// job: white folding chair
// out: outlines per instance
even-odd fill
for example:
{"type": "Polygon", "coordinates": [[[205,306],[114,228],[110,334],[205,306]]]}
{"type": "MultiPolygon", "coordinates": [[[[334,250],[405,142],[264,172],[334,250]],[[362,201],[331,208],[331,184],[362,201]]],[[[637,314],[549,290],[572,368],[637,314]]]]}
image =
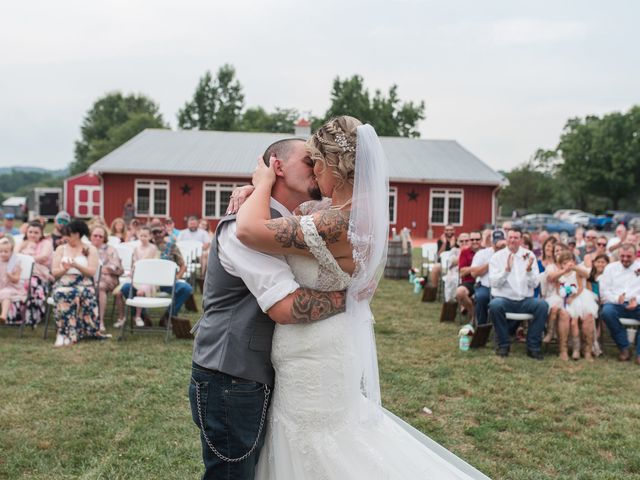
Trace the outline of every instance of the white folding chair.
{"type": "Polygon", "coordinates": [[[126,243],[122,243],[115,246],[114,247],[121,261],[124,272],[120,279],[121,284],[129,279],[131,275],[132,266],[133,260],[134,248],[130,244],[126,243]]]}
{"type": "Polygon", "coordinates": [[[201,242],[194,240],[185,240],[181,241],[177,241],[176,245],[182,256],[185,262],[186,270],[184,278],[188,280],[194,280],[196,271],[200,268],[200,258],[202,255],[203,244],[201,242]]]}
{"type": "MultiPolygon", "coordinates": [[[[129,297],[125,302],[126,307],[141,308],[149,309],[156,308],[169,309],[170,313],[174,300],[176,277],[178,267],[176,263],[168,260],[158,259],[143,259],[136,262],[132,278],[132,285],[137,284],[151,285],[158,287],[171,287],[171,292],[170,297],[154,297],[140,296],[132,297],[133,293],[133,287],[129,291],[129,297]]],[[[131,308],[127,308],[127,315],[130,326],[130,331],[154,331],[154,329],[149,327],[134,327],[133,316],[131,313],[131,308]]],[[[165,341],[168,341],[171,333],[171,320],[172,316],[171,313],[167,316],[165,341]]],[[[123,339],[125,330],[126,322],[121,329],[121,334],[120,338],[123,339]]]]}
{"type": "Polygon", "coordinates": [[[21,269],[19,283],[26,286],[26,295],[18,295],[11,297],[11,302],[20,302],[20,306],[23,320],[22,323],[10,324],[6,324],[3,326],[12,327],[19,327],[19,335],[22,337],[27,318],[26,315],[28,302],[29,302],[31,294],[31,279],[33,274],[34,264],[34,259],[32,256],[21,254],[16,254],[17,259],[20,263],[20,267],[21,269]]]}
{"type": "Polygon", "coordinates": [[[120,238],[116,236],[110,235],[109,234],[107,244],[116,247],[122,243],[120,238]]]}
{"type": "Polygon", "coordinates": [[[628,338],[630,343],[635,343],[638,341],[638,337],[640,330],[640,321],[630,318],[620,318],[620,322],[623,326],[627,327],[627,332],[628,338]]]}
{"type": "Polygon", "coordinates": [[[424,277],[425,271],[428,275],[433,267],[433,266],[437,261],[437,244],[432,242],[433,243],[424,243],[422,246],[422,271],[421,273],[424,277]]]}
{"type": "Polygon", "coordinates": [[[13,235],[14,245],[16,247],[18,247],[24,240],[24,235],[22,234],[16,234],[18,235],[13,235]]]}

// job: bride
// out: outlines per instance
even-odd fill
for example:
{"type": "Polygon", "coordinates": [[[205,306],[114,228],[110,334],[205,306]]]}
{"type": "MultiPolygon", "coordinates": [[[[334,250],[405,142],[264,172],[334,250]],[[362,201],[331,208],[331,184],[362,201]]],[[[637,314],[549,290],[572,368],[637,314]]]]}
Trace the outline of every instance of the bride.
{"type": "Polygon", "coordinates": [[[286,255],[297,281],[303,286],[323,291],[347,290],[347,311],[322,321],[308,324],[276,325],[273,338],[272,357],[276,377],[265,443],[260,455],[256,476],[258,480],[375,479],[473,479],[487,477],[382,407],[381,403],[372,315],[369,305],[386,260],[388,233],[388,184],[386,159],[375,130],[352,117],[342,116],[329,121],[308,140],[307,147],[320,190],[332,202],[319,205],[310,203],[301,205],[297,216],[271,220],[269,208],[271,189],[275,181],[275,171],[260,161],[253,178],[255,190],[242,206],[237,217],[237,237],[249,247],[268,253],[286,255]]]}

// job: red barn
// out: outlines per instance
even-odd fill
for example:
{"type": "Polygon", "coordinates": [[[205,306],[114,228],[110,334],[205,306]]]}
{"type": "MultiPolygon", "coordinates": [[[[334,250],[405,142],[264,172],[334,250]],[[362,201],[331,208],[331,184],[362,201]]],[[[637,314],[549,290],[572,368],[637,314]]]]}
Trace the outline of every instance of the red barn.
{"type": "MultiPolygon", "coordinates": [[[[194,214],[214,221],[224,215],[233,187],[249,182],[257,159],[271,143],[290,135],[266,133],[201,131],[179,131],[147,129],[91,166],[89,171],[102,179],[103,215],[108,223],[122,214],[124,202],[129,198],[134,200],[137,218],[172,217],[178,228],[184,228],[187,216],[194,214]]],[[[390,184],[390,204],[389,213],[392,226],[398,229],[408,226],[417,237],[440,235],[445,224],[450,223],[465,231],[481,228],[485,223],[494,223],[497,209],[496,195],[505,179],[456,142],[449,140],[427,140],[382,136],[381,141],[389,162],[390,184]]],[[[308,130],[297,135],[309,134],[308,130]]]]}
{"type": "Polygon", "coordinates": [[[71,216],[79,218],[90,218],[103,215],[102,207],[103,203],[101,178],[91,171],[75,175],[69,178],[64,181],[64,210],[68,212],[71,216]]]}

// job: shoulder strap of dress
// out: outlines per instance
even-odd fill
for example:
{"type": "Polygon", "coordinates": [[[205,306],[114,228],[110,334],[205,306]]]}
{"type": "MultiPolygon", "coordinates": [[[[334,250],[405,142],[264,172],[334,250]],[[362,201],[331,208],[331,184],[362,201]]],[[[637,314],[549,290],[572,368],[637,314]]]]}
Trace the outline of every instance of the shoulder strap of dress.
{"type": "Polygon", "coordinates": [[[346,276],[344,278],[350,278],[349,274],[348,274],[341,269],[337,261],[327,247],[325,242],[318,232],[315,225],[312,215],[306,215],[301,217],[300,218],[300,223],[305,242],[313,256],[317,259],[320,265],[326,269],[338,275],[346,276]]]}

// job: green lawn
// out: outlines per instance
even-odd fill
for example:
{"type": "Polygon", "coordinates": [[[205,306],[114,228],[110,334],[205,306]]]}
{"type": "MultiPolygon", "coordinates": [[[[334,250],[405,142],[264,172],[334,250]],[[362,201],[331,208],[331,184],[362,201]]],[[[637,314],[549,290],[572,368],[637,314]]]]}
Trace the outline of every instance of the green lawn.
{"type": "MultiPolygon", "coordinates": [[[[527,359],[522,345],[515,346],[509,359],[498,359],[489,348],[468,353],[457,350],[457,325],[438,323],[439,305],[422,303],[407,281],[383,280],[374,302],[384,405],[494,479],[640,479],[640,366],[618,363],[610,346],[607,358],[592,363],[561,363],[551,351],[543,363],[527,359]],[[429,416],[420,412],[425,406],[434,412],[429,416]]],[[[197,479],[200,471],[200,448],[196,428],[191,422],[187,391],[192,343],[175,339],[166,345],[160,335],[132,336],[125,341],[85,342],[69,349],[53,349],[53,335],[44,343],[41,328],[18,340],[16,330],[0,329],[0,478],[65,479],[197,479]]]]}

